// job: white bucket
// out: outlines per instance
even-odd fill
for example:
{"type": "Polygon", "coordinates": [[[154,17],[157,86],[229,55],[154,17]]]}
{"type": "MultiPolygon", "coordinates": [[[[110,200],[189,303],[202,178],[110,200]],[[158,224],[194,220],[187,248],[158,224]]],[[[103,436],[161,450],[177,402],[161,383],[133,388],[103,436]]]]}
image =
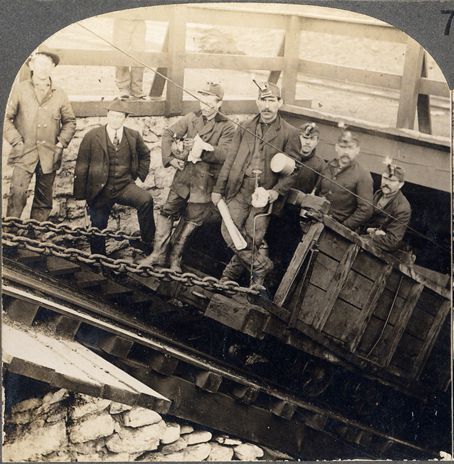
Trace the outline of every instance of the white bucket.
{"type": "Polygon", "coordinates": [[[295,169],[296,165],[295,160],[283,153],[278,153],[273,156],[270,165],[271,169],[274,173],[283,175],[287,176],[292,174],[295,169]]]}

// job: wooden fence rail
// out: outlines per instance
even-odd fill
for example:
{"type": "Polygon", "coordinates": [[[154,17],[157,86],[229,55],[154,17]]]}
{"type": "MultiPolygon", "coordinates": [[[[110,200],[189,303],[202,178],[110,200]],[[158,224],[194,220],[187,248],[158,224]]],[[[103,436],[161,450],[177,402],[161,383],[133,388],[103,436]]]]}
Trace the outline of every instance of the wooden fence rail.
{"type": "MultiPolygon", "coordinates": [[[[179,86],[167,85],[164,102],[135,102],[137,114],[163,114],[167,116],[180,114],[193,107],[192,103],[185,102],[183,89],[185,69],[198,69],[266,70],[269,74],[269,79],[274,82],[281,80],[285,104],[304,106],[310,106],[309,100],[296,100],[296,89],[299,73],[307,76],[400,91],[399,105],[396,120],[396,128],[414,129],[416,119],[421,132],[431,133],[430,108],[430,96],[450,97],[447,83],[427,78],[427,61],[424,50],[419,44],[402,32],[376,20],[350,19],[312,15],[302,15],[231,10],[225,7],[208,7],[201,5],[175,5],[145,9],[143,19],[168,22],[167,33],[162,52],[130,52],[133,56],[172,79],[179,86]],[[301,59],[299,50],[302,31],[345,35],[406,44],[405,62],[402,75],[380,72],[301,59]],[[284,29],[284,38],[277,56],[271,57],[205,53],[190,53],[186,51],[186,28],[189,23],[253,28],[284,29]]],[[[116,50],[96,50],[54,49],[61,57],[61,65],[118,66],[138,65],[135,60],[116,50]]],[[[100,102],[77,102],[75,109],[79,116],[101,115],[103,110],[100,102]]],[[[247,112],[254,109],[253,100],[230,100],[224,106],[237,113],[247,112]]],[[[156,74],[149,94],[154,97],[164,97],[164,79],[156,74]]]]}

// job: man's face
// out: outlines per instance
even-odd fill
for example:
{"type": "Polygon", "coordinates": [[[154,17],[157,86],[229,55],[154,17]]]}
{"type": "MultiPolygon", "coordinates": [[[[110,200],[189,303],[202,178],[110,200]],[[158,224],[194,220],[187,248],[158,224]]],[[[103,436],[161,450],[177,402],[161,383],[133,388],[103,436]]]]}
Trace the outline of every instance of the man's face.
{"type": "Polygon", "coordinates": [[[391,195],[397,192],[404,184],[404,182],[400,182],[398,178],[394,176],[390,176],[389,173],[384,173],[382,174],[381,183],[381,188],[385,196],[391,195]]]}
{"type": "Polygon", "coordinates": [[[358,155],[360,151],[359,145],[354,142],[351,142],[347,144],[336,144],[335,148],[337,156],[340,166],[348,166],[358,155]]]}
{"type": "Polygon", "coordinates": [[[211,95],[199,94],[200,102],[200,106],[202,115],[208,118],[212,116],[217,113],[222,103],[222,100],[219,100],[217,96],[211,95]]]}
{"type": "Polygon", "coordinates": [[[315,149],[318,144],[319,140],[319,136],[317,135],[309,136],[305,136],[301,134],[300,135],[301,149],[301,153],[306,156],[310,155],[314,149],[315,149]]]}
{"type": "Polygon", "coordinates": [[[262,121],[266,123],[270,123],[276,119],[278,111],[282,105],[283,101],[275,96],[268,96],[266,97],[261,97],[256,101],[259,112],[261,116],[262,121]]]}
{"type": "Polygon", "coordinates": [[[39,79],[47,79],[50,77],[51,73],[55,66],[54,62],[49,56],[41,54],[37,54],[30,60],[29,66],[35,77],[39,79]]]}
{"type": "Polygon", "coordinates": [[[115,130],[121,128],[125,121],[127,116],[126,114],[121,112],[115,111],[108,111],[107,116],[107,125],[111,128],[115,130]]]}

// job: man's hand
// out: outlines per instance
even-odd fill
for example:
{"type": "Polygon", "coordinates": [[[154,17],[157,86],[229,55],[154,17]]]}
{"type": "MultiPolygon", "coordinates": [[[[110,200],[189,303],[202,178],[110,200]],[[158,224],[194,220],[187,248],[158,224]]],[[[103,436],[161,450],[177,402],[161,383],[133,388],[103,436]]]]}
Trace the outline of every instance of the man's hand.
{"type": "Polygon", "coordinates": [[[366,232],[372,237],[375,236],[383,236],[387,233],[382,230],[377,228],[367,228],[366,232]]]}
{"type": "Polygon", "coordinates": [[[56,145],[56,150],[54,151],[54,155],[53,162],[54,170],[58,170],[61,168],[62,160],[63,146],[59,141],[56,145]]]}
{"type": "Polygon", "coordinates": [[[193,147],[194,143],[194,139],[192,138],[187,138],[183,140],[183,146],[185,150],[191,151],[193,147]]]}
{"type": "Polygon", "coordinates": [[[22,157],[24,153],[24,143],[21,141],[12,147],[12,149],[9,154],[8,159],[8,163],[9,165],[13,165],[16,161],[22,157]]]}
{"type": "Polygon", "coordinates": [[[218,193],[213,192],[212,194],[211,192],[211,199],[214,205],[217,206],[220,201],[221,201],[222,197],[222,195],[218,193]]]}
{"type": "Polygon", "coordinates": [[[174,158],[168,163],[176,169],[181,171],[183,170],[185,166],[185,162],[184,161],[179,159],[174,158]]]}
{"type": "Polygon", "coordinates": [[[278,199],[279,195],[280,194],[276,191],[272,189],[271,189],[267,191],[269,195],[269,203],[273,203],[274,202],[278,199]]]}

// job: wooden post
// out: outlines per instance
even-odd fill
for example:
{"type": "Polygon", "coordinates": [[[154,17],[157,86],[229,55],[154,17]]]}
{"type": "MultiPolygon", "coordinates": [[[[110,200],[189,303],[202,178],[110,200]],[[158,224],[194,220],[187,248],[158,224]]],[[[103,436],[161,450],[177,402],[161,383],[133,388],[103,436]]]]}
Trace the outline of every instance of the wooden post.
{"type": "MultiPolygon", "coordinates": [[[[166,79],[160,75],[167,76],[168,68],[157,68],[156,71],[161,74],[154,74],[154,76],[149,95],[152,97],[161,97],[163,94],[164,88],[166,81],[166,79]]],[[[162,51],[169,53],[169,32],[170,26],[169,24],[162,47],[162,51]]]]}
{"type": "Polygon", "coordinates": [[[296,88],[299,63],[300,36],[301,32],[301,21],[299,16],[291,16],[289,19],[285,35],[284,56],[284,72],[282,82],[282,96],[285,104],[294,105],[296,98],[296,88]]]}
{"type": "MultiPolygon", "coordinates": [[[[281,70],[274,70],[276,71],[271,71],[269,72],[268,81],[277,84],[282,72],[281,70]]],[[[285,45],[286,41],[285,36],[285,32],[280,46],[277,56],[284,56],[285,50],[285,45]]]]}
{"type": "Polygon", "coordinates": [[[413,39],[409,38],[407,45],[405,57],[404,69],[401,83],[401,87],[399,105],[397,117],[397,128],[402,128],[413,129],[417,107],[418,97],[419,85],[423,62],[424,54],[424,49],[413,39]]]}
{"type": "Polygon", "coordinates": [[[179,115],[182,111],[183,105],[183,94],[184,76],[185,60],[186,22],[185,7],[182,5],[173,5],[170,17],[168,31],[168,51],[169,57],[168,78],[175,83],[167,81],[167,85],[165,109],[165,116],[179,115]]]}
{"type": "MultiPolygon", "coordinates": [[[[430,134],[432,133],[432,127],[430,109],[430,95],[418,94],[417,107],[418,123],[419,131],[430,134]]],[[[421,77],[427,77],[428,74],[427,69],[427,58],[426,53],[424,53],[421,73],[421,77]]]]}

